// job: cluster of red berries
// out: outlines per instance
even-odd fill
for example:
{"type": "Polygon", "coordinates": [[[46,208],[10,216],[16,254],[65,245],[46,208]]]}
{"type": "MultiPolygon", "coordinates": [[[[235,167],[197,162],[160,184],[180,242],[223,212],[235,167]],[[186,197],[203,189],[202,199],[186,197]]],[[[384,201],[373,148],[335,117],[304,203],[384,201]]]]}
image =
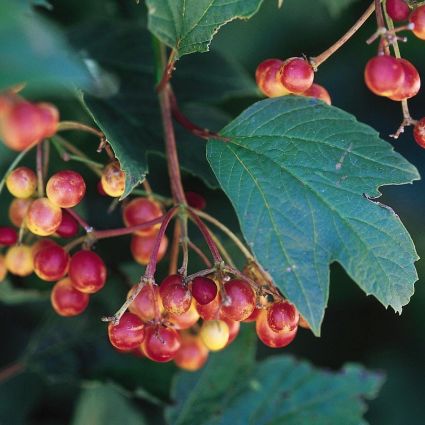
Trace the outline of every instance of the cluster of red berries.
{"type": "MultiPolygon", "coordinates": [[[[240,328],[240,322],[256,322],[257,335],[264,344],[270,347],[285,347],[294,339],[299,325],[308,328],[293,305],[279,296],[267,297],[260,293],[261,285],[254,285],[246,280],[227,276],[221,277],[217,274],[184,278],[183,276],[177,274],[166,277],[160,284],[146,283],[129,306],[129,311],[124,313],[118,324],[110,323],[108,329],[110,342],[118,350],[144,356],[156,362],[167,362],[173,360],[181,368],[192,371],[201,368],[207,360],[209,351],[219,351],[235,340],[240,328]]],[[[130,290],[128,296],[131,297],[137,286],[130,290]]]]}
{"type": "Polygon", "coordinates": [[[323,86],[313,83],[314,77],[314,71],[312,66],[306,59],[298,57],[293,57],[284,61],[277,59],[268,59],[260,63],[256,70],[256,81],[258,86],[264,95],[268,97],[275,97],[293,94],[317,98],[322,100],[328,104],[331,104],[331,99],[329,93],[323,86]]]}

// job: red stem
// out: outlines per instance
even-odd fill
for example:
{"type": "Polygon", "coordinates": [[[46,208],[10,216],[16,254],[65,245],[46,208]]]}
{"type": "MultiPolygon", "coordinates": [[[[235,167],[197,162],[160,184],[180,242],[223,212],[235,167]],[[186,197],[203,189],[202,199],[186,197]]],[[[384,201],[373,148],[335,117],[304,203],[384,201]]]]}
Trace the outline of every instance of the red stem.
{"type": "Polygon", "coordinates": [[[99,230],[92,232],[93,239],[102,239],[106,238],[122,236],[134,233],[140,230],[150,227],[163,221],[165,217],[165,215],[147,222],[136,225],[129,227],[119,228],[117,229],[99,230]]]}
{"type": "Polygon", "coordinates": [[[93,227],[88,224],[79,214],[70,208],[66,208],[66,210],[79,224],[87,233],[93,232],[93,227]]]}
{"type": "Polygon", "coordinates": [[[0,383],[2,383],[7,380],[16,375],[23,372],[25,369],[25,364],[18,362],[16,362],[0,370],[0,383]]]}

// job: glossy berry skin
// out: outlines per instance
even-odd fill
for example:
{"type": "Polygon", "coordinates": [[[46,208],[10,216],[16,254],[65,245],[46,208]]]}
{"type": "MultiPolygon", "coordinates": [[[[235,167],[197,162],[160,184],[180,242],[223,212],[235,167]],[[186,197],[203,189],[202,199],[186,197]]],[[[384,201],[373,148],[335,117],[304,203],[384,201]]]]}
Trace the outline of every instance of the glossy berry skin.
{"type": "Polygon", "coordinates": [[[205,198],[201,195],[195,192],[189,191],[190,192],[185,192],[185,195],[187,203],[190,207],[197,209],[202,210],[206,208],[206,202],[205,198]]]}
{"type": "Polygon", "coordinates": [[[293,304],[289,303],[288,301],[284,300],[285,301],[274,302],[267,310],[267,316],[268,324],[273,331],[278,332],[283,330],[288,332],[292,330],[298,326],[299,319],[299,315],[298,311],[293,304]]]}
{"type": "Polygon", "coordinates": [[[183,313],[178,315],[174,314],[167,314],[167,321],[170,322],[173,328],[178,330],[182,330],[191,328],[195,323],[197,323],[200,317],[198,312],[196,309],[196,303],[192,298],[192,303],[187,311],[183,313]]]}
{"type": "Polygon", "coordinates": [[[124,172],[122,171],[118,162],[112,162],[105,167],[102,173],[101,179],[101,183],[103,191],[108,195],[112,197],[120,197],[124,193],[125,187],[125,181],[126,177],[124,172]]]}
{"type": "Polygon", "coordinates": [[[256,70],[255,76],[257,85],[263,94],[268,97],[275,97],[287,95],[290,93],[282,84],[279,77],[279,73],[280,69],[283,64],[283,61],[276,59],[267,59],[259,64],[256,70]]]}
{"type": "Polygon", "coordinates": [[[301,94],[310,88],[313,83],[314,77],[314,72],[312,67],[306,59],[297,57],[286,59],[280,68],[279,73],[280,82],[290,93],[301,94]]]}
{"type": "MultiPolygon", "coordinates": [[[[160,298],[158,285],[155,284],[151,285],[146,284],[141,290],[129,307],[130,312],[135,314],[140,317],[143,321],[147,322],[155,319],[156,312],[155,311],[155,301],[156,303],[156,307],[158,310],[158,314],[162,313],[164,309],[160,298]]],[[[128,297],[130,296],[137,287],[138,286],[134,286],[128,293],[128,297]]]]}
{"type": "Polygon", "coordinates": [[[62,213],[62,217],[61,222],[59,226],[56,230],[56,234],[60,237],[65,238],[71,238],[77,235],[79,229],[79,225],[75,219],[65,210],[63,210],[62,213]]]}
{"type": "Polygon", "coordinates": [[[82,313],[87,308],[89,301],[89,295],[81,292],[74,288],[69,278],[64,278],[55,284],[51,292],[51,303],[53,308],[59,316],[69,317],[76,316],[82,313]]]}
{"type": "Polygon", "coordinates": [[[224,321],[227,325],[229,329],[229,334],[228,341],[226,345],[227,346],[231,344],[236,338],[239,333],[240,329],[240,322],[231,320],[226,318],[227,317],[221,317],[220,320],[224,321]]]}
{"type": "Polygon", "coordinates": [[[396,101],[400,101],[408,99],[416,95],[419,91],[421,86],[421,82],[419,74],[417,70],[413,64],[407,60],[402,58],[397,60],[401,65],[403,69],[404,75],[403,81],[397,90],[390,98],[391,99],[396,101]]]}
{"type": "Polygon", "coordinates": [[[199,332],[199,335],[207,348],[211,351],[218,351],[224,348],[227,344],[229,340],[229,328],[226,322],[222,320],[208,320],[203,323],[199,332]]]}
{"type": "Polygon", "coordinates": [[[32,199],[20,199],[16,198],[12,200],[12,201],[9,207],[8,215],[10,220],[13,224],[13,225],[20,228],[22,224],[27,213],[29,208],[33,201],[32,199]]]}
{"type": "Polygon", "coordinates": [[[79,204],[85,195],[86,189],[86,185],[82,176],[78,173],[71,170],[64,170],[55,174],[48,180],[46,188],[46,194],[48,198],[52,203],[61,208],[71,208],[79,204]]]}
{"type": "Polygon", "coordinates": [[[36,243],[31,246],[31,249],[33,257],[34,258],[40,250],[53,246],[57,246],[56,242],[53,241],[53,240],[46,238],[40,238],[36,243]]]}
{"type": "Polygon", "coordinates": [[[56,244],[50,244],[43,248],[39,249],[34,256],[34,272],[42,280],[50,282],[59,280],[65,276],[68,270],[69,262],[69,254],[60,246],[56,244]]]}
{"type": "Polygon", "coordinates": [[[214,300],[207,304],[203,305],[196,302],[196,308],[200,316],[203,320],[213,320],[218,318],[221,308],[221,301],[220,294],[216,294],[218,295],[214,298],[214,300]]]}
{"type": "Polygon", "coordinates": [[[205,277],[200,276],[194,278],[191,284],[191,288],[192,294],[195,299],[199,304],[204,305],[208,304],[216,298],[217,294],[217,285],[212,279],[205,277]]]}
{"type": "Polygon", "coordinates": [[[22,277],[28,276],[32,273],[34,269],[33,262],[32,250],[29,246],[21,244],[10,247],[6,253],[5,258],[5,264],[8,271],[13,274],[22,277]]]}
{"type": "Polygon", "coordinates": [[[9,246],[13,245],[17,242],[18,238],[17,232],[14,228],[7,226],[4,226],[0,227],[0,246],[9,246]]]}
{"type": "Polygon", "coordinates": [[[417,144],[423,148],[425,148],[425,117],[421,119],[415,124],[413,132],[414,138],[417,144]]]}
{"type": "Polygon", "coordinates": [[[410,9],[407,4],[404,0],[387,0],[386,3],[386,10],[389,16],[392,20],[397,22],[406,20],[409,18],[410,10],[410,9]]]}
{"type": "Polygon", "coordinates": [[[257,308],[255,308],[249,317],[243,320],[242,322],[246,323],[255,322],[257,319],[261,311],[261,309],[257,308]]]}
{"type": "MultiPolygon", "coordinates": [[[[139,264],[146,265],[149,263],[151,254],[156,240],[156,235],[143,236],[136,235],[132,236],[130,247],[131,252],[133,257],[139,264]]],[[[167,250],[168,244],[168,239],[166,235],[164,235],[161,241],[158,253],[157,261],[159,262],[165,255],[167,250]]]]}
{"type": "Polygon", "coordinates": [[[174,360],[177,366],[182,369],[189,371],[194,371],[198,370],[204,366],[208,358],[208,349],[199,337],[186,333],[181,335],[181,346],[176,355],[174,360]]]}
{"type": "Polygon", "coordinates": [[[331,105],[331,98],[328,91],[322,86],[318,84],[314,83],[313,83],[309,89],[302,93],[302,96],[311,97],[319,99],[325,102],[326,104],[331,105]]]}
{"type": "Polygon", "coordinates": [[[56,133],[59,121],[59,110],[53,105],[45,102],[36,104],[37,109],[38,107],[41,122],[43,129],[43,134],[42,138],[45,138],[53,136],[56,133]]]}
{"type": "Polygon", "coordinates": [[[409,19],[410,23],[413,23],[414,25],[413,33],[420,39],[425,40],[425,5],[424,5],[417,7],[412,13],[409,19]]]}
{"type": "Polygon", "coordinates": [[[224,288],[227,298],[227,302],[222,304],[222,312],[223,316],[235,321],[240,321],[244,320],[250,316],[255,308],[256,304],[255,294],[248,282],[238,279],[234,279],[224,283],[224,288]]]}
{"type": "Polygon", "coordinates": [[[56,231],[60,225],[62,218],[62,212],[61,208],[51,203],[49,199],[45,198],[38,198],[32,202],[28,210],[25,218],[25,222],[29,230],[33,233],[40,236],[46,236],[51,235],[56,232],[56,231]]]}
{"type": "Polygon", "coordinates": [[[11,172],[7,177],[6,181],[6,185],[8,190],[13,196],[17,198],[24,199],[31,197],[34,193],[36,189],[37,185],[37,179],[36,175],[33,170],[27,167],[18,167],[11,172]]]}
{"type": "Polygon", "coordinates": [[[276,332],[270,328],[267,317],[267,311],[263,310],[258,317],[256,323],[256,332],[259,339],[267,346],[274,348],[281,348],[286,346],[293,341],[296,335],[298,327],[296,327],[290,331],[281,330],[283,331],[276,332]]]}
{"type": "Polygon", "coordinates": [[[167,362],[173,360],[181,346],[181,339],[179,334],[176,330],[156,325],[158,326],[150,326],[146,327],[144,349],[147,356],[152,360],[158,362],[167,362]]]}
{"type": "Polygon", "coordinates": [[[108,326],[108,334],[111,344],[120,351],[131,351],[139,347],[139,345],[143,342],[145,334],[144,324],[140,318],[132,313],[126,312],[121,318],[119,323],[115,326],[111,321],[108,326]]]}
{"type": "MultiPolygon", "coordinates": [[[[134,199],[125,206],[123,210],[123,220],[125,225],[129,227],[145,223],[160,217],[163,215],[160,206],[155,202],[146,198],[140,197],[134,199]]],[[[160,226],[160,223],[137,231],[135,235],[143,236],[147,236],[156,234],[160,226]]]]}
{"type": "Polygon", "coordinates": [[[81,292],[91,294],[98,292],[105,285],[107,274],[105,265],[102,259],[94,252],[86,250],[81,250],[74,254],[70,260],[69,269],[69,276],[74,287],[81,292]]]}
{"type": "Polygon", "coordinates": [[[192,295],[188,287],[184,284],[182,276],[178,275],[170,275],[163,280],[160,285],[159,291],[165,311],[169,313],[178,315],[187,312],[191,305],[192,295]]]}
{"type": "Polygon", "coordinates": [[[7,269],[5,259],[6,258],[2,255],[0,255],[0,283],[4,281],[7,275],[7,269]]]}
{"type": "Polygon", "coordinates": [[[394,95],[402,84],[404,79],[404,74],[403,67],[397,59],[388,55],[383,55],[371,58],[366,65],[364,73],[365,82],[368,88],[375,94],[379,96],[386,96],[388,97],[394,95]]]}

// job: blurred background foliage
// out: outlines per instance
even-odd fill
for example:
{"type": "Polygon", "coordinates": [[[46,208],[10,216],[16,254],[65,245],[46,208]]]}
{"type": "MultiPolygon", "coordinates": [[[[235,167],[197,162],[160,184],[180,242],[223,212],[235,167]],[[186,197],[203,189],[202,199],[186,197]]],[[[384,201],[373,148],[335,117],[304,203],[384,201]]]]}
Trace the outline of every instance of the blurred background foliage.
{"type": "MultiPolygon", "coordinates": [[[[47,299],[49,286],[35,279],[14,278],[0,287],[0,331],[2,338],[0,366],[4,367],[14,362],[25,363],[27,367],[13,378],[0,382],[0,423],[11,425],[27,423],[49,425],[67,424],[72,416],[75,424],[99,423],[103,418],[86,416],[92,409],[79,403],[77,413],[73,413],[82,391],[89,391],[85,404],[103,400],[106,409],[108,397],[134,390],[133,401],[156,425],[163,420],[160,413],[163,403],[169,399],[171,380],[176,371],[172,364],[161,365],[116,353],[107,343],[104,326],[98,318],[117,309],[131,284],[140,276],[142,269],[130,261],[127,237],[99,243],[97,248],[109,266],[110,278],[104,291],[93,297],[89,309],[81,318],[64,319],[53,316],[47,299]],[[96,380],[116,382],[96,392],[96,380]]],[[[386,310],[374,299],[365,296],[338,265],[332,266],[330,299],[320,340],[304,330],[285,351],[309,360],[315,365],[333,369],[339,368],[348,361],[360,362],[368,368],[386,371],[387,380],[378,399],[372,402],[366,417],[372,424],[397,425],[401,423],[424,424],[425,410],[424,380],[425,336],[422,324],[425,296],[421,281],[425,275],[425,267],[420,260],[417,264],[420,280],[416,286],[416,293],[400,317],[392,311],[386,310]]],[[[29,1],[20,0],[29,15],[25,22],[7,19],[12,2],[0,6],[0,86],[8,86],[7,77],[14,68],[26,70],[19,78],[31,80],[23,94],[35,99],[51,100],[60,107],[62,118],[90,122],[73,92],[71,83],[88,84],[89,78],[86,69],[76,57],[66,54],[65,40],[78,24],[89,25],[103,19],[125,19],[145,24],[146,9],[131,0],[66,0],[37,1],[37,18],[32,14],[29,1]],[[26,47],[29,39],[36,50],[38,41],[45,41],[55,53],[45,52],[44,62],[34,60],[26,47]]],[[[214,40],[212,47],[237,61],[252,75],[258,62],[270,57],[315,56],[331,44],[358,18],[370,1],[284,0],[282,9],[277,9],[276,0],[266,0],[258,14],[247,22],[236,21],[222,28],[214,40]]],[[[425,153],[414,143],[410,128],[396,141],[388,137],[402,121],[399,104],[372,95],[362,82],[365,62],[375,53],[376,46],[366,46],[365,41],[376,29],[372,19],[336,54],[320,67],[315,80],[329,89],[335,106],[342,108],[373,127],[424,174],[425,170],[425,153]]],[[[425,236],[423,228],[425,182],[421,181],[409,186],[383,188],[383,201],[395,209],[412,235],[420,257],[425,255],[425,236]]],[[[119,227],[122,223],[118,209],[110,214],[98,214],[111,206],[109,201],[96,195],[96,178],[75,162],[73,167],[87,176],[90,202],[81,207],[81,213],[98,228],[119,227]]],[[[209,189],[198,179],[185,174],[185,188],[206,194],[208,201],[208,210],[236,228],[237,224],[229,204],[220,192],[209,189]]],[[[157,192],[168,195],[168,184],[164,161],[160,157],[150,156],[150,184],[157,192]]],[[[421,75],[425,76],[424,43],[409,35],[409,42],[401,46],[402,54],[416,65],[421,75]]],[[[222,101],[218,106],[230,116],[235,116],[252,103],[256,98],[239,97],[222,101]]],[[[88,135],[70,134],[68,138],[93,157],[97,141],[88,135]]],[[[414,117],[425,117],[425,97],[423,90],[410,103],[414,117]]],[[[4,172],[13,155],[0,145],[0,171],[4,172]]],[[[8,194],[1,194],[0,223],[7,223],[8,194]]],[[[143,423],[139,412],[130,408],[128,423],[143,423]]],[[[258,357],[265,358],[282,352],[259,347],[258,357]]],[[[56,157],[50,170],[62,168],[64,163],[56,157]]],[[[164,276],[166,265],[161,264],[160,275],[164,276]]],[[[107,418],[113,413],[100,409],[107,418]]],[[[30,155],[25,161],[30,165],[33,159],[30,155]]]]}

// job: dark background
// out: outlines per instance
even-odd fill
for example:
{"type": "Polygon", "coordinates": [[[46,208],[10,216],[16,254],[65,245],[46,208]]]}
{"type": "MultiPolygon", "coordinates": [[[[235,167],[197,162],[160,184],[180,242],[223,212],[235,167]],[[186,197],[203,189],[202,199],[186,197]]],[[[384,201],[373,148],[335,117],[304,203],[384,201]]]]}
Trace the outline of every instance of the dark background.
{"type": "MultiPolygon", "coordinates": [[[[108,288],[96,297],[89,310],[81,319],[51,319],[49,302],[41,301],[14,305],[0,304],[0,332],[1,338],[0,365],[6,365],[19,359],[22,353],[34,353],[28,371],[0,384],[0,423],[67,424],[79,392],[80,379],[115,379],[128,389],[140,385],[157,396],[167,400],[171,376],[176,371],[172,365],[159,365],[115,353],[106,343],[104,327],[97,319],[106,312],[114,310],[125,295],[128,283],[122,274],[123,269],[136,279],[142,269],[129,263],[128,238],[102,242],[98,248],[112,270],[108,288]]],[[[417,263],[419,278],[414,297],[401,316],[387,310],[372,297],[368,297],[350,280],[339,266],[332,265],[330,298],[320,340],[304,330],[285,351],[310,360],[313,364],[334,369],[349,361],[360,362],[368,368],[386,371],[387,379],[378,399],[371,402],[366,416],[370,423],[380,425],[423,424],[425,420],[425,370],[423,363],[425,356],[425,336],[422,317],[425,306],[425,290],[420,283],[425,273],[423,261],[417,263]]],[[[315,56],[324,50],[350,27],[368,5],[370,1],[356,1],[337,16],[332,15],[323,2],[307,0],[285,0],[283,8],[277,11],[275,1],[267,0],[258,15],[246,22],[233,22],[222,29],[213,41],[213,47],[235,58],[253,75],[256,65],[264,59],[271,57],[285,58],[300,55],[315,56]]],[[[410,127],[396,142],[387,136],[398,128],[402,116],[399,104],[373,95],[363,85],[363,71],[366,61],[376,52],[376,45],[369,46],[364,42],[375,30],[374,17],[337,53],[320,67],[315,80],[328,88],[335,106],[342,108],[379,131],[382,137],[394,145],[396,150],[409,159],[421,172],[425,172],[425,152],[414,143],[410,127]]],[[[118,16],[144,21],[144,8],[130,1],[78,0],[71,1],[51,1],[54,7],[52,12],[41,11],[67,29],[80,22],[94,20],[100,17],[118,16]]],[[[383,188],[383,202],[388,203],[399,214],[412,236],[420,256],[424,256],[425,240],[423,225],[425,210],[425,184],[421,181],[408,186],[383,188]]],[[[120,220],[118,211],[106,217],[95,213],[110,206],[108,201],[95,196],[95,180],[91,179],[90,190],[94,200],[88,209],[82,211],[88,219],[100,227],[119,226],[120,220]]],[[[197,179],[185,177],[186,187],[206,193],[210,198],[209,211],[219,214],[224,210],[228,222],[235,222],[228,204],[220,194],[208,190],[197,179]]],[[[408,44],[401,46],[402,54],[416,65],[421,75],[425,76],[425,43],[410,35],[408,44]]],[[[163,160],[151,159],[151,181],[158,192],[167,194],[167,184],[163,160]]],[[[69,98],[60,96],[50,98],[59,105],[65,119],[85,119],[77,103],[69,98]]],[[[221,106],[234,117],[251,103],[254,99],[235,99],[221,106]]],[[[423,90],[409,104],[415,118],[425,117],[425,96],[423,90]]],[[[35,279],[14,280],[15,286],[39,290],[41,283],[35,279]]],[[[0,215],[4,221],[7,214],[8,198],[2,194],[0,215]]],[[[3,148],[0,158],[0,165],[3,170],[11,156],[3,148]]],[[[73,135],[76,144],[86,146],[88,138],[73,135]]],[[[278,352],[261,348],[258,356],[272,355],[278,352]]],[[[141,405],[148,415],[153,408],[142,400],[141,405]]],[[[151,411],[159,424],[159,410],[151,411]]]]}

